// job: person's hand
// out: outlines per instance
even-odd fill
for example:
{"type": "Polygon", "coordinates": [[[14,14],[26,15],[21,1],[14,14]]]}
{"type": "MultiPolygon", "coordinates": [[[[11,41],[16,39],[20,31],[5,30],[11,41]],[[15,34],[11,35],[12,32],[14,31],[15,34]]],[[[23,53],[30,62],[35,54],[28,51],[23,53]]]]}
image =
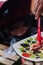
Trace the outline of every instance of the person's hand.
{"type": "Polygon", "coordinates": [[[43,7],[43,0],[35,0],[35,19],[39,19],[38,18],[40,15],[42,11],[43,7]]]}

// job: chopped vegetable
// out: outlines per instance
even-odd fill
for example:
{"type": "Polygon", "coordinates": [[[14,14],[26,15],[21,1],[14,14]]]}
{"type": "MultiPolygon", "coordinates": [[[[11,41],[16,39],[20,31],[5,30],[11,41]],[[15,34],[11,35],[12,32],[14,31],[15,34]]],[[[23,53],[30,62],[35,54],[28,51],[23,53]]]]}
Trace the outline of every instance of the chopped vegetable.
{"type": "Polygon", "coordinates": [[[21,44],[21,46],[26,47],[30,47],[30,45],[28,44],[21,44]]]}
{"type": "Polygon", "coordinates": [[[29,50],[30,48],[31,47],[26,47],[26,50],[29,50]]]}
{"type": "Polygon", "coordinates": [[[38,56],[36,56],[36,59],[41,58],[38,56]]]}
{"type": "Polygon", "coordinates": [[[26,57],[30,57],[32,55],[28,53],[22,53],[22,56],[26,57]]]}
{"type": "Polygon", "coordinates": [[[36,58],[36,56],[37,55],[33,54],[29,57],[32,58],[36,58]]]}
{"type": "Polygon", "coordinates": [[[32,39],[34,38],[29,38],[30,41],[34,40],[32,39]]]}
{"type": "Polygon", "coordinates": [[[36,41],[32,41],[33,44],[37,42],[36,41]]]}
{"type": "Polygon", "coordinates": [[[28,43],[32,42],[31,41],[27,39],[28,43]]]}
{"type": "Polygon", "coordinates": [[[36,50],[35,49],[33,53],[36,54],[42,53],[40,51],[36,50]]]}
{"type": "Polygon", "coordinates": [[[28,41],[26,40],[25,39],[24,44],[28,44],[28,41]]]}
{"type": "Polygon", "coordinates": [[[19,49],[22,53],[24,49],[25,48],[21,47],[19,49]]]}
{"type": "Polygon", "coordinates": [[[41,53],[39,54],[38,54],[40,58],[43,58],[43,54],[41,53]]]}
{"type": "Polygon", "coordinates": [[[37,58],[43,59],[43,42],[40,49],[40,46],[38,45],[37,38],[29,38],[27,39],[23,42],[24,43],[20,45],[22,46],[18,49],[22,52],[22,56],[26,57],[29,58],[27,57],[34,59],[39,59],[37,58]]]}
{"type": "Polygon", "coordinates": [[[27,53],[32,54],[33,54],[33,51],[29,50],[26,50],[27,53]]]}

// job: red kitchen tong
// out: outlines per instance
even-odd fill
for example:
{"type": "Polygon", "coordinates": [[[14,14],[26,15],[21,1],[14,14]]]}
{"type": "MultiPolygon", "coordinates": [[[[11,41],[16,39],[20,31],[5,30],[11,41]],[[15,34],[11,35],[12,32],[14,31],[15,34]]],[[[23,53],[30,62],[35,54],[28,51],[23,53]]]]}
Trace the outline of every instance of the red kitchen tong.
{"type": "Polygon", "coordinates": [[[38,19],[38,29],[37,36],[37,40],[38,42],[37,43],[33,45],[32,50],[39,50],[37,49],[41,48],[42,42],[41,44],[41,40],[43,40],[43,37],[41,37],[41,31],[40,20],[40,16],[38,19]]]}
{"type": "Polygon", "coordinates": [[[41,31],[40,20],[40,16],[38,19],[38,28],[37,39],[39,43],[38,43],[41,47],[41,40],[43,40],[43,37],[41,37],[41,31]]]}
{"type": "Polygon", "coordinates": [[[39,43],[37,44],[41,45],[41,31],[40,20],[40,16],[38,19],[38,30],[37,39],[39,43]]]}

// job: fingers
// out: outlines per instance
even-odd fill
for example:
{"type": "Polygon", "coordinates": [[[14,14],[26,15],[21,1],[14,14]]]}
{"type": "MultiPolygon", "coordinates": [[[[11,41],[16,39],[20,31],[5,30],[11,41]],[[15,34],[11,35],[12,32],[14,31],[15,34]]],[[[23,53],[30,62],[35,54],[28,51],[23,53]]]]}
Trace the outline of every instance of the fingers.
{"type": "Polygon", "coordinates": [[[40,4],[39,0],[36,0],[35,5],[35,13],[37,11],[38,7],[40,4]]]}
{"type": "Polygon", "coordinates": [[[41,10],[41,6],[42,8],[41,4],[40,4],[37,9],[35,13],[35,19],[38,19],[39,15],[40,17],[41,10]]]}
{"type": "Polygon", "coordinates": [[[35,19],[39,19],[37,18],[39,17],[41,13],[42,5],[40,0],[36,0],[35,5],[35,19]]]}

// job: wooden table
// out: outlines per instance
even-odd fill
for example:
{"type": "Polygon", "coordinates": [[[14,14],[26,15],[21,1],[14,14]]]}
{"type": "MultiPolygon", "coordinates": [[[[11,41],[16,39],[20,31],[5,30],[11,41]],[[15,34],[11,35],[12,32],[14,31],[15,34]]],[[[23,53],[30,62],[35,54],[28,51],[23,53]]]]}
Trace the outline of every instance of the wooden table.
{"type": "Polygon", "coordinates": [[[23,64],[21,65],[43,65],[43,62],[34,62],[25,60],[23,64]]]}
{"type": "Polygon", "coordinates": [[[0,63],[4,64],[5,65],[11,65],[17,61],[20,57],[16,54],[14,57],[14,55],[10,55],[6,58],[7,57],[3,57],[3,50],[8,48],[9,47],[1,44],[0,45],[0,63]]]}
{"type": "MultiPolygon", "coordinates": [[[[9,47],[1,44],[0,45],[0,63],[7,65],[11,65],[17,61],[20,57],[16,54],[15,56],[13,55],[14,56],[10,55],[6,58],[4,57],[3,56],[3,50],[8,48],[9,47]]],[[[20,65],[43,65],[43,62],[33,62],[25,60],[25,62],[20,65]]]]}

